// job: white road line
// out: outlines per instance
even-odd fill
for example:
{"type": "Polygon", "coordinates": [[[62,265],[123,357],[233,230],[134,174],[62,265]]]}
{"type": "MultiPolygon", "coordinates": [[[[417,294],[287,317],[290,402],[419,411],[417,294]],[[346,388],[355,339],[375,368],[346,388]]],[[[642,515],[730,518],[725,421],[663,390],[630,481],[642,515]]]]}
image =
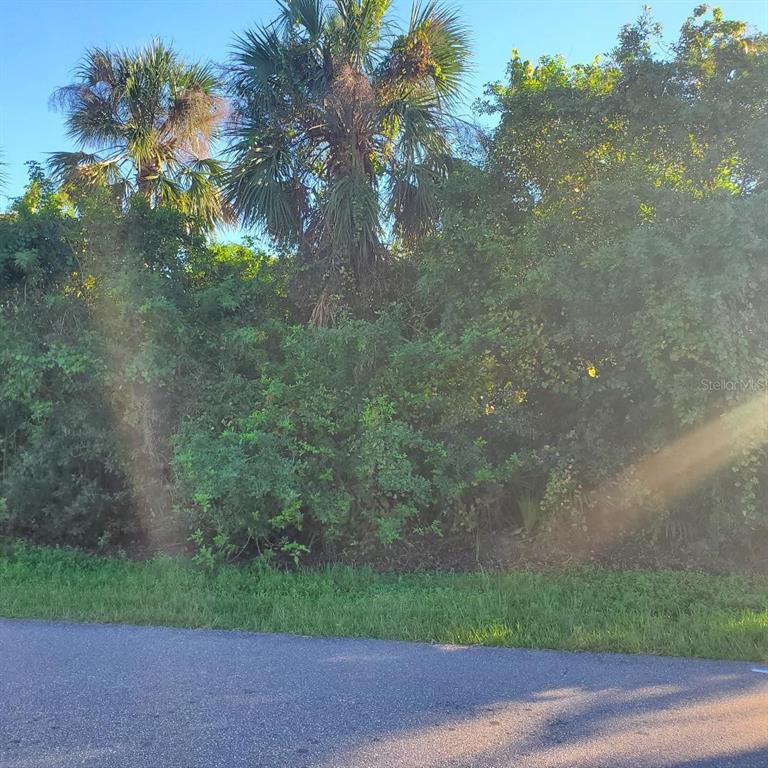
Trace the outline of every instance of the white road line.
{"type": "Polygon", "coordinates": [[[757,673],[768,674],[768,669],[764,669],[754,668],[750,671],[757,673]]]}

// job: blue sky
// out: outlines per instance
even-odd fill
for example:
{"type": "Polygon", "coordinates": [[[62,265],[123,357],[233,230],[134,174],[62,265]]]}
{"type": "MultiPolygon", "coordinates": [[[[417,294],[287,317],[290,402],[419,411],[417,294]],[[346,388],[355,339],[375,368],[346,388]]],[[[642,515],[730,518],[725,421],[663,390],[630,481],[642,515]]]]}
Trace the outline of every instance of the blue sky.
{"type": "MultiPolygon", "coordinates": [[[[53,89],[69,82],[73,68],[87,46],[138,47],[155,36],[170,42],[189,59],[224,61],[236,33],[275,16],[275,0],[0,0],[0,144],[7,167],[8,182],[0,198],[0,209],[22,191],[26,177],[25,160],[44,161],[48,152],[73,148],[64,133],[62,115],[49,111],[48,100],[53,89]]],[[[613,47],[619,27],[638,16],[644,3],[632,0],[455,0],[472,33],[474,52],[473,71],[467,86],[466,113],[487,82],[503,79],[512,48],[518,48],[524,57],[534,59],[545,54],[563,53],[570,62],[587,61],[613,47]]],[[[674,37],[680,25],[696,4],[696,0],[659,0],[650,4],[668,39],[674,37]]],[[[765,31],[768,27],[768,0],[724,0],[718,4],[728,16],[745,20],[765,31]]],[[[394,0],[394,16],[407,19],[411,0],[394,0]]]]}

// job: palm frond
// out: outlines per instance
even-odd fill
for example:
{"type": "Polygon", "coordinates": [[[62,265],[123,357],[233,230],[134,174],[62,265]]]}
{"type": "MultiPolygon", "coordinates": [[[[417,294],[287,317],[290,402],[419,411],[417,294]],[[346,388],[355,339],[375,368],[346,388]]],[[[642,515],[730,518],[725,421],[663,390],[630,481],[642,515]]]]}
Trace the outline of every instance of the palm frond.
{"type": "Polygon", "coordinates": [[[408,32],[395,40],[381,69],[379,77],[381,84],[392,93],[400,95],[415,91],[430,93],[442,103],[453,103],[461,94],[462,83],[468,69],[470,50],[468,28],[461,23],[456,12],[432,0],[426,4],[417,3],[413,6],[408,32]]]}
{"type": "Polygon", "coordinates": [[[76,79],[88,87],[106,86],[110,91],[118,90],[122,79],[118,59],[114,53],[108,49],[94,48],[88,49],[75,70],[76,79]]]}
{"type": "Polygon", "coordinates": [[[325,5],[323,0],[280,0],[279,5],[281,9],[282,23],[288,31],[295,26],[302,28],[311,39],[317,39],[322,35],[326,22],[325,5]]]}
{"type": "Polygon", "coordinates": [[[155,180],[154,188],[158,201],[165,206],[171,208],[184,209],[182,203],[185,191],[180,179],[161,174],[155,180]]]}
{"type": "Polygon", "coordinates": [[[438,102],[422,94],[411,94],[409,98],[395,104],[399,120],[399,134],[394,144],[389,190],[389,210],[394,219],[396,231],[407,241],[412,241],[427,233],[438,216],[436,196],[436,186],[446,175],[448,169],[450,154],[445,116],[438,102]]]}
{"type": "Polygon", "coordinates": [[[214,93],[209,93],[201,89],[189,88],[178,94],[172,101],[169,107],[167,117],[158,130],[168,143],[172,143],[175,149],[186,152],[195,158],[208,157],[211,142],[218,137],[221,127],[227,116],[228,105],[226,101],[214,93]]]}
{"type": "Polygon", "coordinates": [[[428,94],[410,93],[408,97],[391,101],[386,108],[386,113],[390,119],[396,118],[397,134],[395,141],[396,151],[402,161],[409,162],[416,162],[422,159],[426,154],[437,155],[450,153],[447,137],[448,127],[445,115],[437,101],[428,94]]]}
{"type": "Polygon", "coordinates": [[[224,183],[228,198],[247,226],[263,226],[269,234],[282,241],[295,241],[300,235],[302,228],[300,212],[296,195],[300,185],[293,170],[291,154],[279,143],[279,136],[274,143],[255,146],[246,139],[232,147],[234,161],[232,170],[226,175],[224,183]]]}
{"type": "Polygon", "coordinates": [[[81,146],[93,146],[101,148],[119,141],[124,136],[124,127],[117,112],[113,96],[103,88],[76,83],[56,89],[50,100],[52,108],[67,112],[66,122],[68,135],[81,146]]]}
{"type": "Polygon", "coordinates": [[[368,262],[375,260],[381,240],[381,230],[379,200],[377,190],[367,175],[360,172],[350,172],[330,180],[323,203],[323,222],[327,237],[331,245],[332,257],[343,259],[351,259],[355,270],[359,269],[368,262]]]}
{"type": "Polygon", "coordinates": [[[343,61],[357,68],[372,69],[380,49],[386,14],[391,4],[391,0],[335,0],[338,22],[335,42],[338,54],[343,61]]]}
{"type": "Polygon", "coordinates": [[[223,88],[223,82],[212,65],[199,63],[186,64],[176,60],[170,80],[171,96],[175,97],[178,93],[189,91],[197,91],[209,95],[215,95],[221,92],[223,88]]]}
{"type": "Polygon", "coordinates": [[[393,217],[398,234],[407,242],[412,242],[429,232],[438,215],[436,183],[442,176],[442,167],[427,164],[417,164],[410,167],[407,173],[403,171],[393,173],[390,178],[388,209],[393,217]]]}
{"type": "Polygon", "coordinates": [[[219,223],[233,223],[235,219],[233,209],[226,201],[219,182],[222,178],[223,170],[220,162],[210,159],[202,159],[184,167],[173,179],[183,191],[175,202],[176,206],[186,213],[204,230],[211,230],[219,223]]]}
{"type": "Polygon", "coordinates": [[[97,154],[82,152],[56,152],[49,155],[48,165],[55,180],[63,184],[112,185],[119,182],[122,178],[121,167],[121,158],[117,156],[105,158],[97,154]]]}
{"type": "Polygon", "coordinates": [[[234,65],[231,71],[231,78],[236,94],[246,98],[254,90],[259,92],[266,91],[275,86],[277,77],[285,65],[287,51],[274,27],[259,27],[245,32],[242,36],[236,37],[233,55],[234,65]]]}

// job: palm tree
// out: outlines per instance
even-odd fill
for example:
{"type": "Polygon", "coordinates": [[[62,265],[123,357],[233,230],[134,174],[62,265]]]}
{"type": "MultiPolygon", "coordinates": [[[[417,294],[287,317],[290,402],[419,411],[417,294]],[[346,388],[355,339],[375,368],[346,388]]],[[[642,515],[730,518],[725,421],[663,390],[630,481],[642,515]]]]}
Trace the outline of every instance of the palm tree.
{"type": "Polygon", "coordinates": [[[94,49],[87,51],[76,72],[76,82],[55,91],[51,103],[65,112],[69,135],[78,143],[81,151],[53,153],[50,162],[55,176],[63,182],[108,184],[125,203],[136,193],[153,204],[174,205],[208,228],[221,219],[225,211],[216,181],[221,165],[209,155],[209,145],[218,134],[225,115],[225,101],[221,95],[221,84],[209,66],[184,63],[175,52],[160,42],[154,41],[146,48],[135,52],[94,49]]]}
{"type": "Polygon", "coordinates": [[[322,288],[311,320],[322,325],[332,319],[332,296],[346,280],[358,291],[388,255],[387,234],[409,241],[427,232],[436,215],[434,189],[447,170],[449,158],[449,109],[459,95],[469,53],[467,32],[455,13],[433,2],[413,7],[407,31],[394,35],[385,19],[391,0],[282,0],[280,16],[270,25],[252,30],[238,38],[230,70],[234,107],[231,151],[233,161],[227,184],[230,199],[246,225],[259,226],[279,243],[296,249],[305,268],[312,269],[322,288]]]}

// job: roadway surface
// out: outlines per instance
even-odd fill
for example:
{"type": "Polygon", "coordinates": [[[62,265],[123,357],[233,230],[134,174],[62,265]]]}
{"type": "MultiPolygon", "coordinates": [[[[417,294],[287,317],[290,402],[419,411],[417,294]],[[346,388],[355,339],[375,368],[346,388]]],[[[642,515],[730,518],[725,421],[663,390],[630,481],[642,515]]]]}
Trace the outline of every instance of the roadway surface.
{"type": "Polygon", "coordinates": [[[768,768],[768,676],[751,670],[762,665],[637,656],[458,647],[369,640],[311,638],[248,633],[0,620],[0,768],[115,768],[705,768],[768,768]]]}

